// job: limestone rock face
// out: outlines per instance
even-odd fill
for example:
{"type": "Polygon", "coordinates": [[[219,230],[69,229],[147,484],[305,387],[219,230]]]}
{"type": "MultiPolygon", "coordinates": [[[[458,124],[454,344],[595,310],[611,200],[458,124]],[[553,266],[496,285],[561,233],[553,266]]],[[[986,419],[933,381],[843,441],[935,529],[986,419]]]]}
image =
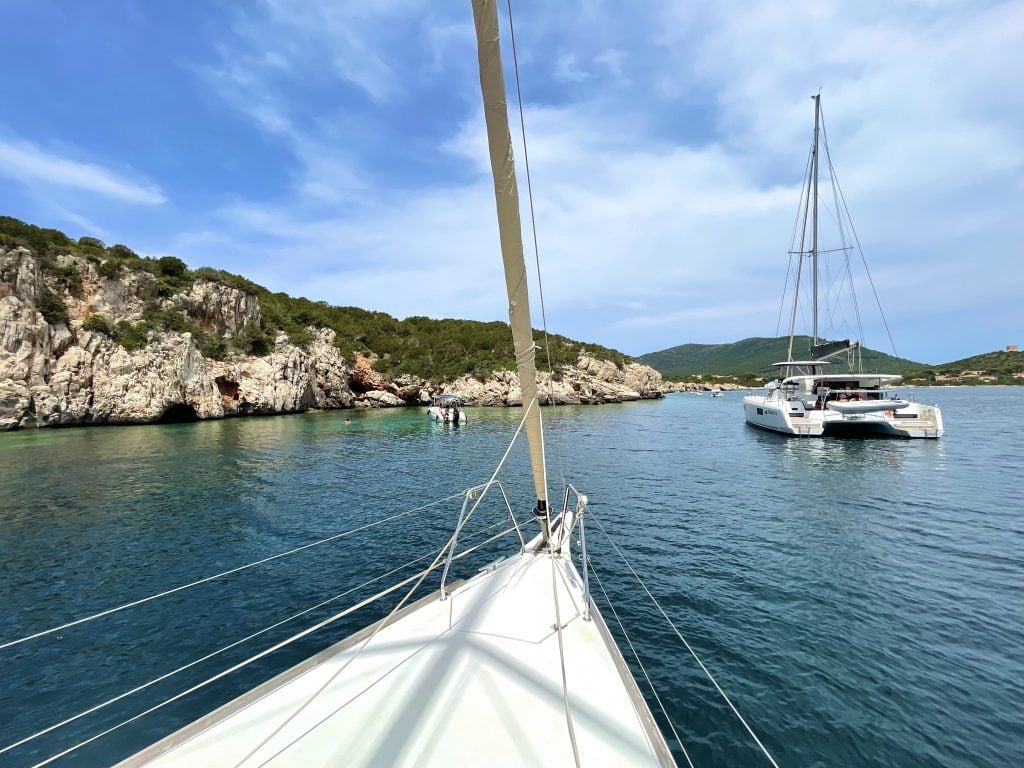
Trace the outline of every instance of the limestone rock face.
{"type": "Polygon", "coordinates": [[[624,366],[623,375],[623,384],[630,389],[639,393],[644,399],[661,397],[662,388],[662,378],[661,373],[649,366],[638,363],[628,363],[624,366]]]}
{"type": "Polygon", "coordinates": [[[711,381],[665,382],[661,383],[661,391],[665,393],[682,392],[709,392],[715,389],[719,389],[723,391],[732,391],[745,390],[750,388],[741,385],[727,382],[720,383],[712,379],[711,381]]]}
{"type": "Polygon", "coordinates": [[[299,348],[280,335],[271,354],[264,357],[237,357],[228,361],[206,360],[190,333],[150,332],[146,347],[130,352],[103,333],[85,331],[82,324],[93,314],[103,314],[112,325],[121,320],[139,322],[147,306],[183,311],[210,333],[233,334],[260,317],[258,299],[234,288],[199,280],[185,293],[161,300],[156,279],[149,273],[131,270],[111,279],[101,276],[92,261],[76,256],[58,256],[58,267],[73,267],[80,279],[73,289],[47,278],[27,249],[0,249],[0,430],[31,426],[152,422],[164,419],[216,418],[233,414],[297,412],[313,407],[334,408],[352,407],[348,368],[334,342],[334,331],[317,329],[307,350],[299,348]],[[38,309],[46,289],[58,294],[68,308],[69,322],[50,325],[38,309]]]}
{"type": "MultiPolygon", "coordinates": [[[[87,259],[73,255],[62,255],[57,257],[58,266],[73,267],[80,277],[80,287],[76,290],[64,290],[62,296],[68,308],[69,323],[75,330],[93,314],[104,315],[112,324],[123,320],[133,323],[142,320],[146,305],[157,300],[159,296],[159,285],[154,275],[143,271],[126,271],[116,277],[111,278],[100,275],[96,265],[87,259]]],[[[59,286],[51,285],[59,294],[59,286]]]]}
{"type": "Polygon", "coordinates": [[[315,338],[308,348],[315,365],[315,374],[314,391],[317,408],[347,408],[352,406],[354,397],[349,380],[350,370],[335,344],[336,332],[329,329],[317,329],[315,338]]]}
{"type": "Polygon", "coordinates": [[[379,390],[372,390],[363,394],[356,402],[356,407],[395,407],[407,405],[406,401],[387,391],[379,390]]]}
{"type": "MultiPolygon", "coordinates": [[[[211,418],[223,415],[219,397],[203,358],[189,334],[168,333],[156,337],[145,349],[129,352],[99,333],[84,332],[55,362],[52,373],[44,384],[29,387],[30,402],[18,417],[17,426],[58,426],[75,424],[142,423],[160,420],[176,407],[184,408],[186,413],[195,418],[211,418]]],[[[15,381],[13,389],[18,389],[20,382],[15,381]]]]}
{"type": "Polygon", "coordinates": [[[27,249],[21,248],[6,249],[0,248],[0,298],[11,296],[17,297],[33,306],[37,306],[41,298],[43,285],[38,264],[27,249]]]}
{"type": "Polygon", "coordinates": [[[258,298],[235,288],[212,282],[198,280],[193,284],[188,292],[173,296],[172,305],[183,310],[205,330],[222,335],[238,333],[248,322],[259,323],[261,319],[258,298]]]}
{"type": "Polygon", "coordinates": [[[378,358],[373,355],[364,355],[356,352],[352,370],[349,375],[352,388],[359,392],[381,391],[386,389],[385,377],[373,368],[373,364],[378,358]]]}
{"type": "Polygon", "coordinates": [[[264,357],[251,356],[224,362],[209,361],[209,366],[226,415],[289,413],[305,411],[311,408],[343,408],[352,406],[353,394],[348,384],[347,370],[339,352],[333,343],[335,334],[330,330],[321,330],[307,351],[290,343],[284,333],[277,336],[274,352],[264,357]]]}
{"type": "Polygon", "coordinates": [[[39,385],[45,383],[52,371],[53,365],[58,356],[66,350],[72,339],[71,333],[63,323],[53,326],[48,325],[36,307],[13,296],[8,296],[0,299],[0,382],[7,380],[20,381],[28,385],[39,385]]]}

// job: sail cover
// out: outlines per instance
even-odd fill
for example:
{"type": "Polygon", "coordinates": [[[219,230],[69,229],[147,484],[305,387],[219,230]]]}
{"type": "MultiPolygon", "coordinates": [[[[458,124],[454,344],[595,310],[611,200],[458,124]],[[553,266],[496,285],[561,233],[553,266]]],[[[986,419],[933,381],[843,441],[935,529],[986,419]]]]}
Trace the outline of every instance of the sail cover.
{"type": "Polygon", "coordinates": [[[837,341],[825,342],[811,347],[811,358],[816,359],[831,356],[839,352],[849,349],[851,345],[849,339],[837,341]]]}
{"type": "Polygon", "coordinates": [[[539,509],[546,509],[547,498],[543,440],[535,361],[535,350],[530,317],[527,276],[524,260],[517,184],[509,129],[505,87],[500,50],[496,0],[474,0],[473,9],[477,36],[480,77],[494,186],[511,326],[523,404],[528,410],[525,427],[529,444],[533,477],[539,509]]]}

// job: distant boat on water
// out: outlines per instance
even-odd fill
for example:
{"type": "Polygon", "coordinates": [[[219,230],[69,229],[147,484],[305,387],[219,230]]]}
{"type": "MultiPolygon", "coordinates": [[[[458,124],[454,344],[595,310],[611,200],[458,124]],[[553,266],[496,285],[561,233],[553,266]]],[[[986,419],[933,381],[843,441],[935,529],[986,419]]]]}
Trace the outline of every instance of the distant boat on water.
{"type": "Polygon", "coordinates": [[[464,423],[469,419],[462,407],[462,402],[457,394],[440,394],[432,396],[432,404],[428,408],[428,415],[432,420],[445,423],[464,423]]]}
{"type": "MultiPolygon", "coordinates": [[[[753,426],[792,436],[883,436],[913,438],[939,438],[944,432],[942,416],[938,407],[904,399],[890,389],[902,381],[902,375],[890,373],[864,373],[859,341],[828,341],[819,334],[820,303],[834,293],[819,291],[819,261],[824,253],[841,252],[845,259],[840,279],[849,279],[851,294],[853,290],[849,259],[853,247],[845,242],[846,233],[854,232],[829,156],[819,94],[814,96],[814,127],[813,142],[801,198],[800,243],[791,253],[798,257],[786,360],[774,364],[779,370],[779,377],[767,385],[766,393],[743,397],[745,420],[753,426]],[[834,214],[837,218],[842,245],[833,251],[822,250],[819,245],[819,162],[822,148],[825,154],[833,191],[834,214]],[[811,263],[812,344],[806,357],[794,359],[793,350],[805,257],[811,263]],[[825,368],[845,353],[848,371],[832,373],[825,368]]],[[[852,306],[860,325],[859,309],[854,301],[852,306]]]]}

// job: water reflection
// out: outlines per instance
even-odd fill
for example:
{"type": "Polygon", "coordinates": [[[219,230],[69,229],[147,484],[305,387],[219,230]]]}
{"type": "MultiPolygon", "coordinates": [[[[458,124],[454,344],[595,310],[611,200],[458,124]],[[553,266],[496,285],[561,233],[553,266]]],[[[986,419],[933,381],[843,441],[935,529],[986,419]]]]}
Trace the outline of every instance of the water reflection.
{"type": "MultiPolygon", "coordinates": [[[[969,753],[977,766],[1024,763],[1019,745],[997,737],[1013,728],[1006,714],[1024,696],[1018,620],[1022,566],[1016,477],[1024,459],[1024,446],[1008,428],[982,426],[973,416],[983,398],[986,411],[1022,411],[1019,390],[936,393],[947,419],[948,437],[937,441],[790,439],[746,427],[738,399],[676,395],[659,402],[545,409],[552,488],[561,473],[576,484],[650,586],[768,739],[792,764],[939,765],[936,754],[969,753]]],[[[469,422],[455,429],[436,424],[421,409],[312,414],[145,427],[39,431],[0,435],[0,622],[6,639],[406,510],[487,480],[523,415],[518,409],[471,409],[469,422]]],[[[383,534],[323,547],[131,615],[1,657],[0,732],[21,735],[201,654],[423,553],[450,534],[460,507],[456,500],[427,509],[383,534]]],[[[588,529],[588,544],[606,584],[700,765],[754,764],[747,739],[639,597],[635,583],[595,527],[588,529]]],[[[106,765],[355,627],[345,624],[332,636],[304,644],[215,691],[182,701],[170,719],[149,719],[119,740],[101,741],[76,764],[106,765]]],[[[521,516],[529,517],[532,493],[524,444],[508,457],[509,495],[521,516]]],[[[495,505],[474,522],[482,527],[505,514],[495,505]]],[[[115,720],[143,708],[129,701],[115,720]]]]}

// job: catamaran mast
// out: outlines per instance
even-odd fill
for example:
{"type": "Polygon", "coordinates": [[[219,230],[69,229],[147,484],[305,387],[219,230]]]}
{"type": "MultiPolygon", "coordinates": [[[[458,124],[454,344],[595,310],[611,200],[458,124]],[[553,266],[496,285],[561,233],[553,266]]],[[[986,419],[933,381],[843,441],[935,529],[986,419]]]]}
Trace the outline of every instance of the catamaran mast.
{"type": "Polygon", "coordinates": [[[818,188],[820,104],[820,94],[816,94],[813,98],[815,105],[814,147],[812,156],[813,170],[813,212],[812,245],[813,298],[813,333],[812,348],[818,344],[818,188]]]}
{"type": "Polygon", "coordinates": [[[507,112],[506,94],[500,50],[497,8],[495,0],[472,0],[477,37],[480,78],[497,209],[501,248],[509,306],[509,312],[523,405],[527,410],[525,422],[537,501],[536,514],[541,520],[546,540],[550,529],[543,437],[535,361],[535,350],[530,317],[527,275],[524,261],[518,193],[507,112]]]}

